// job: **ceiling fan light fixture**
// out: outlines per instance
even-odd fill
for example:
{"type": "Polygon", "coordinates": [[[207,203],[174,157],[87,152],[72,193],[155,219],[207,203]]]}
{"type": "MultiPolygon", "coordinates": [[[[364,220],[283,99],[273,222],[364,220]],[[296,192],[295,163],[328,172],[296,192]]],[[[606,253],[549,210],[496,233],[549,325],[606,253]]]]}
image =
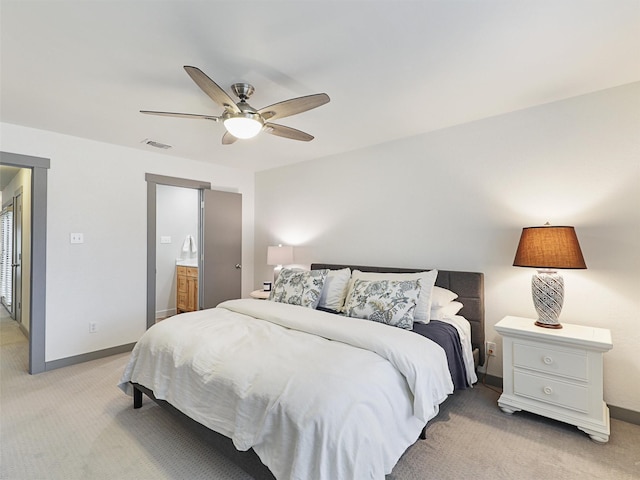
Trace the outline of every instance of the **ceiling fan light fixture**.
{"type": "Polygon", "coordinates": [[[228,115],[223,121],[226,130],[233,136],[240,139],[247,139],[255,137],[263,128],[263,121],[259,115],[251,113],[240,113],[242,114],[228,115]]]}

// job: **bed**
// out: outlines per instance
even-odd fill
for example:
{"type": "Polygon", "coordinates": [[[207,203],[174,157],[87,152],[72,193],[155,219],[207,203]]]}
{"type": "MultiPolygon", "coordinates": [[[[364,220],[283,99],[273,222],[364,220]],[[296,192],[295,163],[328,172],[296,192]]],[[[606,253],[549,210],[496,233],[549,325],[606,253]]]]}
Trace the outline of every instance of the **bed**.
{"type": "MultiPolygon", "coordinates": [[[[308,287],[303,294],[317,303],[311,308],[289,304],[293,297],[286,289],[277,289],[287,281],[276,281],[271,301],[242,299],[227,301],[212,309],[182,314],[153,326],[137,343],[120,382],[120,388],[134,397],[134,408],[141,407],[143,393],[178,416],[183,422],[207,438],[224,454],[257,479],[288,479],[385,478],[402,454],[424,431],[426,423],[438,413],[439,405],[457,388],[468,388],[475,379],[474,362],[482,361],[484,330],[483,275],[475,272],[431,271],[420,269],[401,269],[314,263],[304,277],[308,287]],[[417,313],[425,287],[429,275],[439,288],[455,293],[462,308],[451,317],[406,325],[401,322],[417,313]],[[393,289],[395,305],[408,306],[405,313],[376,321],[358,319],[364,288],[387,299],[393,289]],[[332,299],[321,299],[347,268],[350,274],[341,315],[332,310],[332,299]],[[430,339],[432,335],[450,337],[459,347],[468,344],[465,355],[458,355],[458,367],[452,366],[445,348],[430,339]],[[374,276],[391,274],[409,275],[389,281],[374,276]],[[315,293],[311,285],[320,285],[315,293]]],[[[301,273],[287,272],[295,280],[301,273]]]]}

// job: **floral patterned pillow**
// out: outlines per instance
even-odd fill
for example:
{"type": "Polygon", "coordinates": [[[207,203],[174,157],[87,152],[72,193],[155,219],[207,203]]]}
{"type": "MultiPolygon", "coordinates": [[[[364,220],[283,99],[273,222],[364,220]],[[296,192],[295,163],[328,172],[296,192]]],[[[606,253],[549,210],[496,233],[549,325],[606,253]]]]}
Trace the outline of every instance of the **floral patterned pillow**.
{"type": "Polygon", "coordinates": [[[272,301],[291,304],[315,309],[318,305],[325,280],[329,271],[328,269],[308,271],[302,270],[294,270],[283,268],[279,274],[269,298],[272,301]]]}
{"type": "Polygon", "coordinates": [[[377,281],[356,279],[353,285],[352,292],[345,306],[346,316],[371,320],[410,330],[413,326],[413,319],[414,313],[421,289],[420,279],[391,281],[392,280],[381,280],[377,281]]]}

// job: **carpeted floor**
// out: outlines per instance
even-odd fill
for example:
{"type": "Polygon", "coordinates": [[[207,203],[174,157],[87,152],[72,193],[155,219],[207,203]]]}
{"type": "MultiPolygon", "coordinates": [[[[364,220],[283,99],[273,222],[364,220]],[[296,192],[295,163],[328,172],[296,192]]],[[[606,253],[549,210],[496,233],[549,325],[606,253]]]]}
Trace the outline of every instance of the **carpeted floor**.
{"type": "MultiPolygon", "coordinates": [[[[15,321],[1,317],[0,332],[0,478],[6,480],[83,479],[114,480],[118,479],[251,480],[242,470],[212,449],[201,439],[187,432],[175,418],[146,399],[142,409],[133,411],[131,400],[116,387],[128,355],[118,355],[33,376],[27,374],[28,351],[26,339],[15,336],[15,321]]],[[[427,440],[417,442],[402,457],[387,480],[508,479],[566,480],[611,479],[640,479],[640,427],[613,419],[610,443],[603,445],[596,444],[574,427],[522,412],[510,416],[502,413],[496,405],[497,393],[481,385],[473,389],[456,393],[442,405],[441,412],[429,425],[427,440]]]]}

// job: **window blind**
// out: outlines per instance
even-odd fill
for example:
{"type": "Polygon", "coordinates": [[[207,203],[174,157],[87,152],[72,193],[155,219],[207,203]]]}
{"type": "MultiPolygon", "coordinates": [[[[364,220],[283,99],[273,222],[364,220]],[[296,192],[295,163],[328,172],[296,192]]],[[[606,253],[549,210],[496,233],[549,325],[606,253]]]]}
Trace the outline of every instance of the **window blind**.
{"type": "Polygon", "coordinates": [[[12,285],[13,281],[12,270],[13,242],[13,211],[11,206],[3,210],[0,214],[0,235],[1,243],[0,266],[0,297],[3,304],[10,308],[12,303],[12,285]]]}

